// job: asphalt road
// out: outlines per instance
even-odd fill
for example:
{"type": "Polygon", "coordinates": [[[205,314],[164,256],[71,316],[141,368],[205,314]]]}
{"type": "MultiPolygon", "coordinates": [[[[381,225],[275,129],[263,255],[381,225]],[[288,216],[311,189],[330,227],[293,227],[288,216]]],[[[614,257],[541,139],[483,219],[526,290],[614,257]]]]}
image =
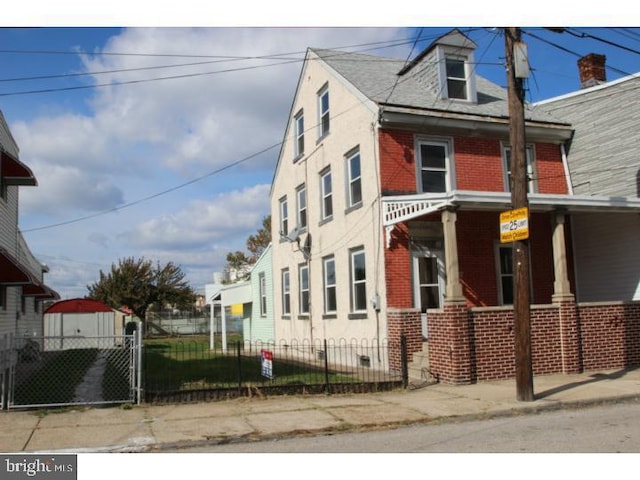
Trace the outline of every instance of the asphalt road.
{"type": "Polygon", "coordinates": [[[580,409],[573,409],[475,421],[410,426],[396,429],[293,438],[260,442],[202,446],[196,448],[175,450],[183,452],[248,453],[535,453],[640,453],[640,405],[637,401],[618,404],[580,409]]]}

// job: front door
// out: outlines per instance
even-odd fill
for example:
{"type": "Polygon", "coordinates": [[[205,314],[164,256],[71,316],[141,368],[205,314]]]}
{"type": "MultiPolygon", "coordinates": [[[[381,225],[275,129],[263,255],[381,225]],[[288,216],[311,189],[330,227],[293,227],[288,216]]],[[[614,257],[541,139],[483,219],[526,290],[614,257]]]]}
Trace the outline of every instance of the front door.
{"type": "Polygon", "coordinates": [[[445,272],[444,258],[442,250],[436,249],[421,248],[413,253],[413,274],[414,296],[414,307],[420,309],[422,316],[422,334],[424,339],[428,339],[427,316],[427,309],[441,308],[443,300],[445,272]]]}

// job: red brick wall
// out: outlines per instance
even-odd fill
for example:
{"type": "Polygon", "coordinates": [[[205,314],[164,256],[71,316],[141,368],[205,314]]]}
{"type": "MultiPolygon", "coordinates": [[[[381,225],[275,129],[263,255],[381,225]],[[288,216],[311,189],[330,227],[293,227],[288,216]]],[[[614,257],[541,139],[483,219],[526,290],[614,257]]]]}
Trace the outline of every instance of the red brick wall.
{"type": "Polygon", "coordinates": [[[614,369],[640,365],[640,303],[611,304],[588,304],[580,305],[578,311],[580,334],[582,345],[583,367],[585,371],[601,369],[614,369]]]}
{"type": "MultiPolygon", "coordinates": [[[[453,151],[456,175],[456,189],[480,191],[506,191],[501,150],[501,142],[497,139],[471,137],[453,136],[453,151]]],[[[411,132],[381,129],[379,136],[381,187],[383,194],[404,193],[413,193],[417,191],[414,141],[415,135],[411,132]]],[[[568,192],[559,145],[538,143],[535,146],[537,184],[540,193],[555,193],[560,194],[568,192]]]]}
{"type": "MultiPolygon", "coordinates": [[[[640,366],[640,302],[623,304],[588,304],[575,306],[574,302],[565,302],[557,305],[533,306],[531,310],[531,335],[532,359],[534,375],[543,375],[636,367],[640,366]]],[[[489,308],[453,310],[429,313],[429,338],[430,370],[441,382],[455,384],[515,378],[515,363],[513,321],[513,310],[504,306],[493,309],[489,308]],[[465,341],[469,346],[467,351],[464,347],[465,341]]]]}
{"type": "Polygon", "coordinates": [[[391,370],[401,371],[401,356],[400,343],[402,335],[406,335],[408,362],[411,362],[413,353],[422,350],[422,339],[421,312],[416,309],[389,309],[387,313],[387,321],[389,349],[389,362],[391,370]]]}

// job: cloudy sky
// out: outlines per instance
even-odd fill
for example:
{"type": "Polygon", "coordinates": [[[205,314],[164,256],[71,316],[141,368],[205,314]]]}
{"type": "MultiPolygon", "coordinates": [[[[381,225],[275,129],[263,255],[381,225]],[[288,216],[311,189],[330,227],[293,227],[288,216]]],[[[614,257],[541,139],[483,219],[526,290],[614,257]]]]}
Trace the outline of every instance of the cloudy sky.
{"type": "MultiPolygon", "coordinates": [[[[40,23],[40,19],[10,22],[21,27],[0,29],[0,107],[19,146],[21,160],[32,168],[39,186],[20,188],[20,227],[34,255],[52,269],[44,280],[65,298],[84,296],[90,283],[121,258],[131,256],[181,264],[193,287],[201,290],[224,265],[227,252],[243,249],[247,236],[255,232],[268,212],[269,189],[306,47],[332,48],[407,59],[449,29],[440,27],[410,28],[407,21],[382,27],[332,28],[253,26],[242,28],[230,25],[204,27],[192,16],[192,24],[153,27],[153,20],[130,22],[141,28],[84,27],[82,22],[71,28],[40,23]]],[[[529,84],[529,100],[540,100],[578,89],[576,58],[589,52],[606,53],[610,80],[640,70],[640,28],[577,28],[571,33],[558,34],[532,27],[525,36],[535,74],[529,84]],[[578,32],[591,34],[599,39],[580,37],[578,32]]],[[[504,86],[504,42],[499,29],[459,26],[478,44],[478,73],[504,86]]]]}

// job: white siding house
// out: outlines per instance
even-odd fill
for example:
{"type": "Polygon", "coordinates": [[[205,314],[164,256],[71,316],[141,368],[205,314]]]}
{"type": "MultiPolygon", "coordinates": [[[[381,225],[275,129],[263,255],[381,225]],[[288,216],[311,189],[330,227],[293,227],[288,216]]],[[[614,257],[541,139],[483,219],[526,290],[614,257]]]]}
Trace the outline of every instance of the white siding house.
{"type": "Polygon", "coordinates": [[[252,301],[251,317],[244,322],[243,331],[244,341],[256,344],[273,343],[275,339],[273,309],[272,247],[269,245],[252,268],[250,277],[252,301]]]}
{"type": "Polygon", "coordinates": [[[18,215],[19,189],[23,186],[36,186],[37,182],[31,170],[19,160],[19,149],[1,112],[0,113],[0,324],[0,335],[9,334],[40,336],[43,332],[41,300],[59,299],[58,294],[44,284],[43,275],[49,270],[46,266],[38,262],[29,249],[18,227],[18,215]]]}

